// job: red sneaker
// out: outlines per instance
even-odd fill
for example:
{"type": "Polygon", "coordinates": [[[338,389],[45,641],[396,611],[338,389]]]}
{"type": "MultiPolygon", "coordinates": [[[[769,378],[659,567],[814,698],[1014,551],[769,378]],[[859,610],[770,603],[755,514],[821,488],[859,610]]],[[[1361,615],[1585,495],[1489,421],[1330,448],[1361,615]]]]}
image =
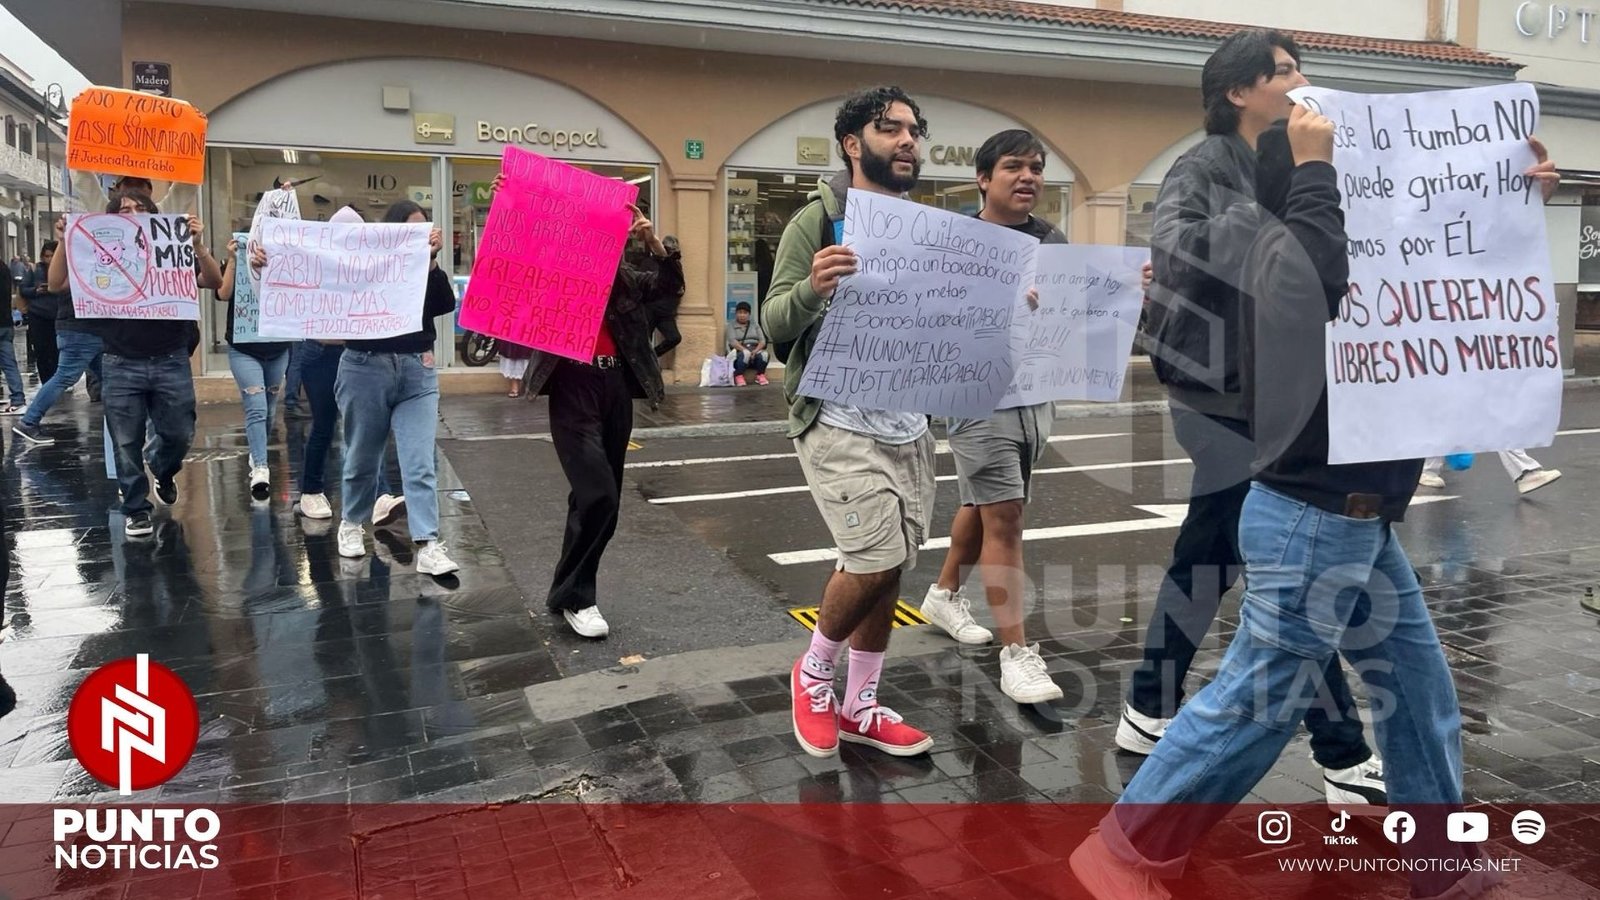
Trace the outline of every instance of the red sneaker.
{"type": "Polygon", "coordinates": [[[801,662],[796,662],[791,674],[792,718],[795,737],[804,751],[814,757],[825,758],[837,755],[840,732],[837,702],[831,684],[821,681],[809,688],[802,688],[800,672],[801,662]]]}
{"type": "Polygon", "coordinates": [[[756,381],[758,385],[764,386],[769,384],[768,378],[763,374],[758,374],[756,377],[756,381]]]}
{"type": "Polygon", "coordinates": [[[741,374],[739,375],[735,375],[733,381],[734,385],[739,386],[746,386],[746,378],[741,374]]]}
{"type": "Polygon", "coordinates": [[[933,745],[933,739],[925,733],[903,723],[902,717],[887,707],[874,706],[863,713],[859,722],[853,722],[846,717],[840,716],[839,740],[868,745],[893,756],[914,756],[927,752],[933,745]]]}

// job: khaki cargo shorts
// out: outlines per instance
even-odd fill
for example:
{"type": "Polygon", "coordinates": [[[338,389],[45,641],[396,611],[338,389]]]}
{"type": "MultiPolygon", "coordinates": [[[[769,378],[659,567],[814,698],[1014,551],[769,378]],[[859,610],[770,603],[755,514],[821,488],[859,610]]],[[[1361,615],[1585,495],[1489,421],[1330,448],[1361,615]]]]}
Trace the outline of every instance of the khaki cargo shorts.
{"type": "Polygon", "coordinates": [[[934,439],[931,431],[911,443],[900,445],[885,444],[865,435],[817,422],[794,442],[810,491],[834,540],[838,554],[837,569],[853,574],[871,574],[899,568],[908,571],[914,567],[918,548],[927,534],[935,497],[934,439]]]}

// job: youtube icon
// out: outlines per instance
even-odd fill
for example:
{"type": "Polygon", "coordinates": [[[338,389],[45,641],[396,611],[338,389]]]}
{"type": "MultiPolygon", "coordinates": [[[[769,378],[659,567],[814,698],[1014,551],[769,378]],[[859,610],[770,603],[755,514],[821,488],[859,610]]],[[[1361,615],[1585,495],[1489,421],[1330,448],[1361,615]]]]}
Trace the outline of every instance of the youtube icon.
{"type": "Polygon", "coordinates": [[[1447,836],[1450,841],[1460,843],[1479,843],[1487,840],[1489,836],[1489,819],[1487,814],[1480,812],[1456,812],[1450,814],[1447,821],[1447,836]]]}

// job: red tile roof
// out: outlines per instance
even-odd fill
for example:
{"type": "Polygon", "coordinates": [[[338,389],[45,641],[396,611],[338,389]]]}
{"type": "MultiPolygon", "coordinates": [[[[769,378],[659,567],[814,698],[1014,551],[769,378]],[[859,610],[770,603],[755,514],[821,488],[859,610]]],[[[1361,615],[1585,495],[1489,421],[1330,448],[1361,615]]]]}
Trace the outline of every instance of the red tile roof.
{"type": "MultiPolygon", "coordinates": [[[[1201,20],[1127,13],[1119,11],[1070,7],[1016,0],[821,0],[831,4],[920,13],[978,17],[1149,34],[1220,39],[1246,26],[1201,20]]],[[[1519,63],[1480,50],[1444,42],[1410,41],[1282,29],[1306,49],[1337,53],[1381,56],[1510,69],[1519,68],[1519,63]]]]}

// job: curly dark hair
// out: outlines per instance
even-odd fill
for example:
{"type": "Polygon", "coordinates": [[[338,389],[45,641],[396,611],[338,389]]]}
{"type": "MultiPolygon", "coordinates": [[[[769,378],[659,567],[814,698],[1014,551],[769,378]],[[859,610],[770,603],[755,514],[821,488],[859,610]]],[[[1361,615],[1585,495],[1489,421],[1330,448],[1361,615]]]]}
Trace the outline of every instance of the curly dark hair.
{"type": "Polygon", "coordinates": [[[846,136],[854,135],[861,139],[865,127],[886,115],[890,106],[897,102],[907,105],[912,111],[922,138],[929,137],[928,125],[917,103],[898,86],[880,86],[853,93],[846,98],[836,112],[835,129],[836,144],[847,168],[853,172],[853,164],[844,147],[843,141],[846,136]]]}

